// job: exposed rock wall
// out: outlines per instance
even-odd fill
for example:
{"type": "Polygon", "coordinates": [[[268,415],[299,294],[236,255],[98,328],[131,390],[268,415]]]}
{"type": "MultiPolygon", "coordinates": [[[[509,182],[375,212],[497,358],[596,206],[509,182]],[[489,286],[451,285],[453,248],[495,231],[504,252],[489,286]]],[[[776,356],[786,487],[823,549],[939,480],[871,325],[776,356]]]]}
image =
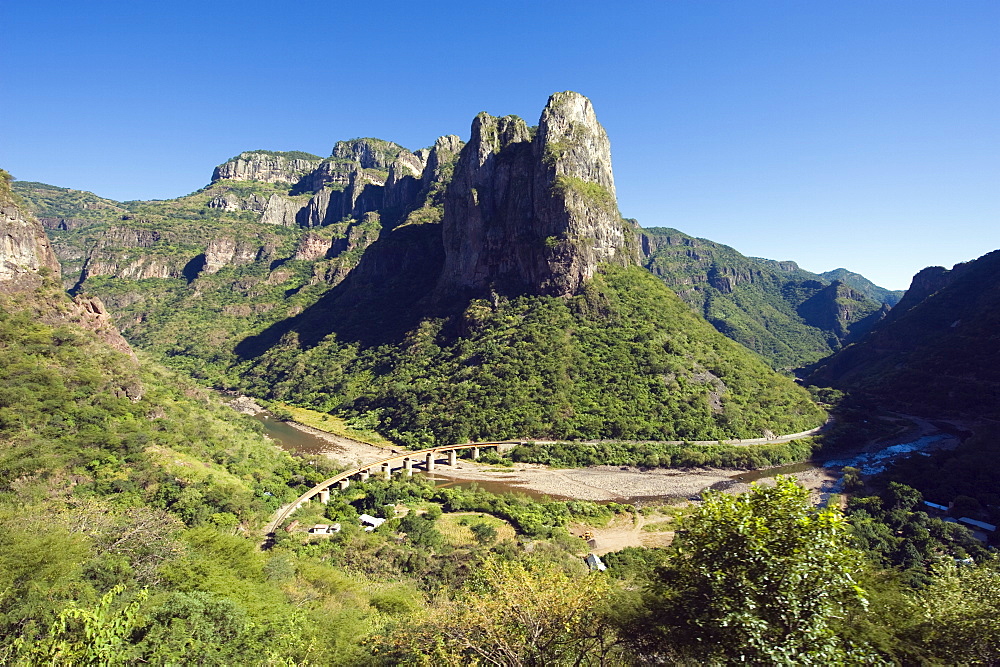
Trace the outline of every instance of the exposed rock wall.
{"type": "Polygon", "coordinates": [[[297,216],[303,207],[288,199],[277,194],[272,194],[267,201],[261,216],[260,222],[266,224],[270,224],[288,227],[296,226],[297,216]]]}
{"type": "MultiPolygon", "coordinates": [[[[114,324],[103,302],[97,296],[85,296],[79,295],[73,298],[73,314],[72,319],[83,327],[94,332],[98,337],[112,348],[129,355],[133,360],[137,359],[135,353],[114,324]]],[[[131,391],[130,396],[137,399],[131,391]]]]}
{"type": "Polygon", "coordinates": [[[31,215],[22,210],[11,191],[9,176],[5,171],[0,170],[0,287],[7,289],[20,289],[33,287],[41,283],[42,274],[46,269],[57,279],[60,274],[60,267],[57,258],[41,224],[31,215]]]}
{"type": "Polygon", "coordinates": [[[296,184],[305,175],[314,170],[320,164],[320,160],[293,159],[277,154],[249,151],[217,167],[212,175],[212,182],[220,180],[248,181],[253,180],[274,183],[283,183],[296,184]]]}
{"type": "Polygon", "coordinates": [[[528,292],[560,296],[575,294],[583,281],[593,276],[600,262],[638,263],[637,230],[621,219],[617,206],[611,164],[610,143],[588,99],[574,92],[553,94],[543,112],[534,138],[524,121],[514,116],[499,118],[481,112],[473,122],[470,140],[463,148],[445,198],[443,236],[445,263],[438,287],[439,295],[455,292],[480,293],[493,289],[506,292],[528,292]]]}
{"type": "Polygon", "coordinates": [[[205,251],[205,262],[201,272],[209,275],[217,272],[222,268],[229,265],[240,265],[252,263],[262,255],[262,248],[258,245],[238,242],[230,238],[218,238],[211,241],[205,251]]]}

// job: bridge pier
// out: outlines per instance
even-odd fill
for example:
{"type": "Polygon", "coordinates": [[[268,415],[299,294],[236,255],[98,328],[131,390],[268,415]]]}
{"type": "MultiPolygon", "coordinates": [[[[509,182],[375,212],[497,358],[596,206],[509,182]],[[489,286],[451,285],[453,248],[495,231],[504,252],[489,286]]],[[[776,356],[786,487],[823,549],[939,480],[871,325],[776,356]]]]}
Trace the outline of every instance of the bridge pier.
{"type": "Polygon", "coordinates": [[[323,504],[329,504],[330,492],[329,487],[321,490],[319,494],[320,502],[323,504]]]}
{"type": "Polygon", "coordinates": [[[342,490],[349,488],[350,480],[346,478],[339,481],[339,488],[342,490]]]}
{"type": "Polygon", "coordinates": [[[448,465],[452,467],[457,467],[457,450],[449,450],[448,455],[448,465]]]}
{"type": "Polygon", "coordinates": [[[479,448],[480,447],[473,447],[472,450],[472,459],[474,460],[478,460],[480,455],[479,448]]]}
{"type": "Polygon", "coordinates": [[[385,479],[387,480],[391,479],[391,474],[392,468],[390,463],[386,463],[382,465],[382,473],[385,479]]]}
{"type": "Polygon", "coordinates": [[[406,477],[412,477],[413,473],[413,462],[411,458],[408,457],[404,459],[404,473],[406,477]]]}
{"type": "Polygon", "coordinates": [[[370,476],[370,472],[366,469],[364,470],[359,471],[359,480],[362,482],[367,481],[370,476]]]}
{"type": "Polygon", "coordinates": [[[429,452],[426,456],[426,470],[429,472],[435,470],[435,458],[433,453],[429,452]]]}

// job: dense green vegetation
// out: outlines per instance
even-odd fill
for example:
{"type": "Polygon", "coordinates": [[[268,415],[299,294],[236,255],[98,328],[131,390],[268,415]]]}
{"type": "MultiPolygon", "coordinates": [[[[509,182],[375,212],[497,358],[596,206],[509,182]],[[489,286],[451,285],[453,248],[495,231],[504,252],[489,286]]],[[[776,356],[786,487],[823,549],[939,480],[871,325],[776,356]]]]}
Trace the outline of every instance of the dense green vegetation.
{"type": "Polygon", "coordinates": [[[864,339],[822,362],[809,378],[814,382],[864,395],[888,408],[937,418],[947,416],[996,419],[1000,416],[1000,293],[1000,251],[995,251],[973,261],[957,265],[950,271],[939,268],[925,269],[914,282],[920,285],[894,308],[882,323],[864,339]]]}
{"type": "Polygon", "coordinates": [[[528,443],[517,447],[510,453],[515,461],[544,464],[549,466],[570,468],[598,465],[623,465],[649,467],[683,467],[758,468],[780,465],[807,460],[818,448],[818,443],[810,438],[802,438],[787,443],[746,446],[717,444],[713,445],[673,444],[661,442],[603,442],[597,443],[565,442],[559,443],[528,443]]]}
{"type": "Polygon", "coordinates": [[[358,482],[326,504],[308,503],[293,516],[303,526],[337,522],[343,530],[327,537],[280,530],[270,551],[258,551],[259,527],[277,506],[332,472],[326,464],[293,459],[264,441],[250,424],[171,371],[106,350],[90,333],[64,321],[65,300],[50,285],[30,294],[4,298],[0,321],[2,487],[0,494],[0,660],[8,664],[484,664],[501,656],[519,663],[569,664],[642,663],[651,659],[727,661],[749,656],[789,662],[821,659],[959,662],[994,661],[999,572],[987,555],[953,534],[923,533],[912,490],[892,488],[907,508],[863,502],[853,509],[850,530],[837,510],[815,511],[790,481],[740,497],[709,494],[701,508],[683,511],[682,537],[668,550],[634,548],[607,556],[608,573],[588,573],[580,557],[586,546],[567,532],[569,524],[597,526],[635,512],[632,506],[493,495],[477,489],[440,488],[420,479],[358,482]],[[909,545],[931,544],[899,577],[882,554],[909,553],[909,545]],[[778,635],[768,614],[778,605],[796,611],[778,635]],[[357,520],[361,512],[389,519],[373,532],[363,532],[357,520]],[[950,557],[981,557],[982,565],[951,568],[950,557]],[[871,548],[869,564],[850,544],[871,548]],[[747,595],[721,594],[738,585],[747,595]],[[798,571],[793,579],[765,574],[798,571]],[[861,585],[844,588],[846,575],[861,585]]]}
{"type": "MultiPolygon", "coordinates": [[[[690,440],[762,437],[765,430],[789,434],[817,426],[824,418],[807,393],[698,319],[679,299],[641,269],[608,268],[588,284],[583,295],[570,300],[528,296],[495,302],[472,301],[460,316],[423,321],[408,334],[402,344],[366,348],[329,336],[312,348],[299,349],[294,331],[240,370],[251,392],[286,401],[341,411],[395,439],[415,446],[491,438],[596,438],[690,440]]],[[[351,311],[332,315],[350,319],[351,311]]]]}
{"type": "Polygon", "coordinates": [[[0,659],[6,664],[102,664],[188,662],[223,664],[252,661],[336,662],[344,645],[354,652],[353,641],[323,629],[331,620],[347,618],[360,625],[375,612],[364,593],[352,593],[336,602],[326,592],[331,572],[275,577],[275,559],[260,553],[243,534],[256,532],[275,509],[326,474],[274,448],[247,421],[169,370],[109,350],[90,333],[68,322],[71,306],[52,286],[4,298],[0,308],[0,573],[0,659]]]}
{"type": "Polygon", "coordinates": [[[33,211],[40,215],[47,217],[103,219],[108,215],[123,212],[123,206],[118,202],[100,197],[92,193],[30,181],[13,181],[13,190],[22,197],[33,211]]]}
{"type": "Polygon", "coordinates": [[[793,262],[782,262],[746,257],[730,247],[704,239],[694,238],[670,228],[644,228],[646,257],[643,264],[723,333],[768,359],[775,367],[792,369],[814,362],[840,348],[870,328],[880,309],[880,304],[864,293],[832,288],[828,279],[801,269],[793,262]]]}

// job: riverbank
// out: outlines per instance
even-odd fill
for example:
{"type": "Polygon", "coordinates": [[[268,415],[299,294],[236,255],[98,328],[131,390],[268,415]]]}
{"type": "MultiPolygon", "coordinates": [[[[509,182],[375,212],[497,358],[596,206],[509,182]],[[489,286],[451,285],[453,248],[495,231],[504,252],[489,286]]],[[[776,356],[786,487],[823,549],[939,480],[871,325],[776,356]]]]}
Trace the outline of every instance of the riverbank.
{"type": "MultiPolygon", "coordinates": [[[[910,426],[889,438],[860,445],[844,458],[822,464],[809,462],[774,467],[769,469],[663,468],[643,469],[625,466],[598,466],[566,469],[552,468],[539,464],[519,463],[507,468],[460,459],[454,468],[442,464],[435,470],[434,477],[446,483],[464,484],[474,482],[493,492],[518,491],[535,496],[603,502],[611,501],[640,504],[669,502],[695,498],[707,488],[735,494],[747,491],[752,483],[768,484],[779,474],[792,475],[810,492],[813,503],[821,504],[838,491],[843,465],[861,467],[864,473],[876,471],[876,467],[863,466],[862,459],[873,459],[883,468],[897,457],[914,451],[954,447],[960,439],[942,432],[938,425],[927,420],[907,415],[896,415],[892,418],[910,426]]],[[[309,450],[347,467],[355,467],[405,452],[402,448],[364,443],[295,422],[283,422],[287,426],[320,442],[323,446],[309,450]]]]}
{"type": "MultiPolygon", "coordinates": [[[[438,466],[434,476],[461,482],[479,482],[496,489],[546,495],[556,498],[605,502],[610,501],[637,503],[677,500],[695,497],[705,489],[714,488],[729,492],[739,492],[749,488],[748,484],[737,481],[733,477],[750,472],[750,469],[691,468],[671,469],[641,469],[633,467],[603,466],[568,469],[551,468],[543,465],[523,463],[508,467],[501,467],[460,459],[456,467],[438,466]]],[[[329,443],[320,454],[340,465],[353,467],[404,452],[401,448],[379,447],[355,441],[294,422],[284,422],[295,429],[329,443]]],[[[799,481],[816,494],[817,502],[839,476],[833,471],[813,468],[796,474],[799,481]]]]}

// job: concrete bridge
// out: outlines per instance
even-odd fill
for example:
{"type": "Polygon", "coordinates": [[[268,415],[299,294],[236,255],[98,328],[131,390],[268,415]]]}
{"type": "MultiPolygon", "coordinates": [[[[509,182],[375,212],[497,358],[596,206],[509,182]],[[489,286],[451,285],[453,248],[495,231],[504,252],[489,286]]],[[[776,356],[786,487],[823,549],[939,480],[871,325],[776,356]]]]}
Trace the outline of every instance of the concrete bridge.
{"type": "Polygon", "coordinates": [[[288,516],[305,503],[317,498],[324,504],[328,503],[331,489],[347,489],[354,478],[364,481],[375,475],[379,475],[386,479],[390,479],[394,471],[401,470],[406,477],[412,476],[414,468],[430,472],[438,465],[443,464],[453,467],[457,465],[458,452],[462,450],[471,450],[473,460],[478,459],[481,449],[493,448],[500,452],[508,451],[523,443],[519,441],[494,441],[440,446],[421,450],[405,452],[342,472],[316,485],[304,493],[294,502],[281,508],[265,529],[267,536],[275,533],[288,516]]]}

